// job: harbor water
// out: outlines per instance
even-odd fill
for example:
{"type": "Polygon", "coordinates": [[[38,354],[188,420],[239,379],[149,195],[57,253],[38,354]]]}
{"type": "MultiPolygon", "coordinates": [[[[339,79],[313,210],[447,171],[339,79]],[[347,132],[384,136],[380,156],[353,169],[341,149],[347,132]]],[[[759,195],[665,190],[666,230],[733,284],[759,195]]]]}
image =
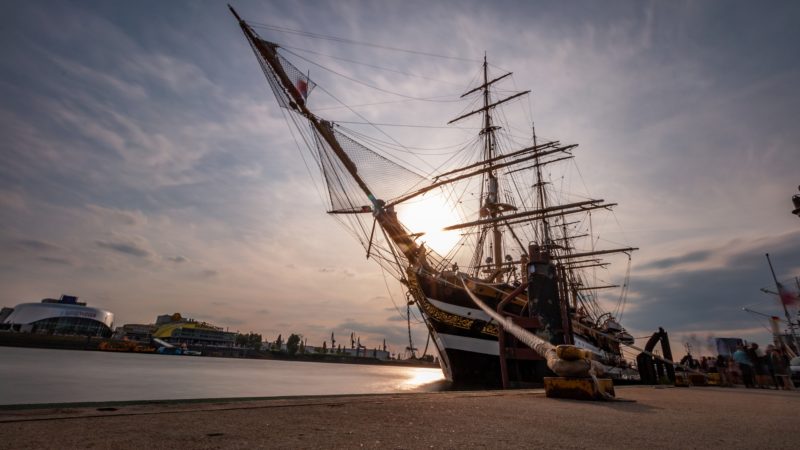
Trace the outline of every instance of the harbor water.
{"type": "Polygon", "coordinates": [[[47,403],[157,400],[207,398],[257,397],[357,394],[426,391],[438,389],[443,376],[441,369],[390,366],[203,357],[6,347],[0,347],[0,405],[47,403]]]}

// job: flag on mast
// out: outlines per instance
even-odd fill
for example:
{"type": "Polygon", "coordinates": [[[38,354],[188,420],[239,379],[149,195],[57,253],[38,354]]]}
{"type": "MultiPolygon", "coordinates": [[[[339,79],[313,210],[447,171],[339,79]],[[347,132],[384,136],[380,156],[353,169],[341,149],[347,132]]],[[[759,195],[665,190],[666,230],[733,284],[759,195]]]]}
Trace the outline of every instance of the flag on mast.
{"type": "Polygon", "coordinates": [[[298,93],[302,96],[304,100],[307,99],[308,93],[308,83],[305,78],[301,78],[297,81],[296,86],[298,93]]]}
{"type": "Polygon", "coordinates": [[[798,299],[798,294],[790,290],[785,287],[781,283],[777,282],[778,293],[781,301],[783,305],[789,306],[793,306],[797,303],[798,299]]]}

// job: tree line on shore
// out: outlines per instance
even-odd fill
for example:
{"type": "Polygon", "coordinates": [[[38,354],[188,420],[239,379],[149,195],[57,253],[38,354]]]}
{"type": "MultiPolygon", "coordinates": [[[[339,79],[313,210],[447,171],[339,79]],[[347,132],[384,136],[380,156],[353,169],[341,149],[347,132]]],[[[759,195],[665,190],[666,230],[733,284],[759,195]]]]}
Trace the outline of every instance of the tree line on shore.
{"type": "MultiPolygon", "coordinates": [[[[332,332],[331,336],[332,344],[329,350],[327,341],[324,341],[321,347],[307,349],[307,340],[300,334],[293,333],[284,341],[281,333],[274,342],[264,341],[261,334],[253,332],[236,334],[235,344],[240,347],[259,351],[284,352],[292,356],[299,354],[307,354],[309,353],[320,354],[344,355],[348,354],[347,349],[340,344],[336,345],[336,341],[332,332]]],[[[351,332],[351,349],[357,349],[362,352],[365,357],[368,352],[367,348],[361,344],[360,339],[356,337],[351,332]]],[[[381,350],[386,351],[385,339],[381,350]]],[[[374,350],[375,354],[380,348],[377,347],[374,350]]]]}

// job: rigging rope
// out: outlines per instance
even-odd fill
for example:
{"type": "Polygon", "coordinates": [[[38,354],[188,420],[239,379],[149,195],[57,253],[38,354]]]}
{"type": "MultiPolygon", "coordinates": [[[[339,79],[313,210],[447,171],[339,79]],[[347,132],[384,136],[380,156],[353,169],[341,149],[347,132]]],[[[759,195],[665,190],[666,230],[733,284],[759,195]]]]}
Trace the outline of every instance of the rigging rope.
{"type": "Polygon", "coordinates": [[[427,353],[431,337],[431,334],[429,329],[428,331],[428,336],[426,342],[425,348],[421,358],[424,358],[427,353]]]}
{"type": "Polygon", "coordinates": [[[299,51],[301,51],[317,55],[347,62],[368,67],[386,71],[417,78],[448,84],[456,85],[460,87],[462,84],[453,82],[415,74],[373,64],[336,56],[310,50],[298,47],[290,46],[283,44],[278,44],[283,48],[287,48],[299,51]]]}
{"type": "MultiPolygon", "coordinates": [[[[397,127],[420,128],[443,129],[473,130],[480,130],[480,127],[463,127],[441,126],[429,125],[407,124],[378,123],[366,121],[367,122],[343,121],[336,121],[336,123],[341,124],[356,124],[367,125],[380,126],[397,127]]],[[[345,105],[345,107],[350,108],[350,106],[345,105]]]]}
{"type": "Polygon", "coordinates": [[[629,284],[631,268],[631,257],[632,256],[628,255],[628,260],[626,272],[621,292],[619,302],[618,300],[617,314],[615,314],[617,320],[621,321],[623,316],[627,300],[627,297],[629,289],[629,284]]]}
{"type": "MultiPolygon", "coordinates": [[[[372,106],[381,105],[402,103],[414,101],[410,99],[400,99],[398,100],[390,100],[377,102],[367,103],[345,106],[340,105],[334,106],[330,106],[316,107],[314,111],[326,111],[339,109],[346,108],[351,108],[372,106]]],[[[432,100],[441,97],[428,97],[432,100]]]]}
{"type": "MultiPolygon", "coordinates": [[[[379,87],[359,80],[341,73],[315,62],[296,53],[290,50],[286,49],[286,52],[311,64],[348,80],[376,90],[382,92],[394,95],[411,100],[436,102],[449,103],[463,102],[463,99],[457,98],[450,100],[432,100],[429,98],[423,98],[411,96],[385,89],[379,87]]],[[[448,95],[440,97],[450,97],[448,95]]],[[[457,94],[453,94],[454,97],[457,94]]]]}
{"type": "Polygon", "coordinates": [[[447,59],[481,63],[483,60],[454,56],[444,55],[421,51],[381,45],[375,43],[358,41],[351,39],[304,31],[270,24],[251,21],[247,21],[247,24],[253,27],[266,29],[283,33],[299,35],[316,39],[328,40],[341,43],[359,45],[412,54],[447,59]]]}

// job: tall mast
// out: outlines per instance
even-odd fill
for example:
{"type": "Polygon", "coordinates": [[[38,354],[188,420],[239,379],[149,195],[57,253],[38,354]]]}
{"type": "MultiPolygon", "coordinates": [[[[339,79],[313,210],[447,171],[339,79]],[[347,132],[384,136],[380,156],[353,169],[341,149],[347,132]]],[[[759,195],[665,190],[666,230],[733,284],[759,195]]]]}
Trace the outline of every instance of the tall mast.
{"type": "MultiPolygon", "coordinates": [[[[485,54],[483,65],[483,81],[484,87],[483,91],[484,127],[482,131],[485,137],[485,144],[484,159],[487,163],[490,169],[487,173],[487,194],[485,202],[485,209],[489,211],[492,218],[496,218],[498,214],[497,204],[500,202],[499,195],[499,184],[494,170],[492,170],[492,163],[494,156],[494,148],[495,144],[494,135],[495,127],[492,126],[489,97],[488,62],[485,54]]],[[[499,275],[499,271],[502,267],[502,235],[496,222],[492,224],[492,237],[493,259],[495,273],[499,275]]]]}
{"type": "MultiPolygon", "coordinates": [[[[547,208],[545,196],[544,183],[542,175],[541,166],[538,155],[535,159],[536,173],[536,184],[535,184],[539,201],[539,207],[542,209],[547,208]]],[[[546,217],[542,217],[542,245],[546,249],[550,241],[549,230],[549,224],[546,217]]],[[[535,148],[537,144],[537,136],[535,130],[535,124],[532,123],[533,144],[535,148]]],[[[566,234],[564,236],[566,239],[566,234]]]]}
{"type": "Polygon", "coordinates": [[[793,340],[795,341],[796,348],[800,348],[800,343],[795,333],[794,324],[789,313],[784,300],[784,288],[779,282],[774,271],[769,254],[767,252],[766,256],[772,276],[777,288],[779,299],[784,310],[785,314],[793,340]]]}
{"type": "MultiPolygon", "coordinates": [[[[500,127],[493,125],[491,112],[493,108],[529,93],[529,89],[490,103],[490,95],[489,86],[508,77],[512,73],[507,73],[491,80],[488,77],[488,62],[485,54],[483,64],[483,84],[463,94],[462,98],[475,92],[482,91],[483,97],[483,107],[464,114],[448,122],[450,124],[480,113],[483,113],[483,127],[480,134],[484,136],[484,154],[481,162],[482,168],[475,172],[481,172],[485,175],[481,187],[480,219],[472,224],[481,226],[481,231],[477,249],[472,261],[476,269],[481,265],[480,256],[483,249],[484,237],[491,228],[492,257],[493,277],[497,277],[502,273],[503,261],[502,235],[500,229],[504,217],[502,213],[506,211],[516,211],[516,206],[502,202],[497,173],[497,169],[509,165],[509,162],[494,163],[498,160],[512,155],[497,156],[495,132],[500,127]]],[[[535,152],[543,151],[537,156],[543,156],[545,147],[539,148],[535,146],[523,151],[531,150],[535,152]]],[[[454,180],[467,175],[460,175],[453,178],[454,180]]],[[[552,146],[558,145],[554,142],[552,146]]],[[[519,163],[521,159],[514,162],[519,163]]]]}

